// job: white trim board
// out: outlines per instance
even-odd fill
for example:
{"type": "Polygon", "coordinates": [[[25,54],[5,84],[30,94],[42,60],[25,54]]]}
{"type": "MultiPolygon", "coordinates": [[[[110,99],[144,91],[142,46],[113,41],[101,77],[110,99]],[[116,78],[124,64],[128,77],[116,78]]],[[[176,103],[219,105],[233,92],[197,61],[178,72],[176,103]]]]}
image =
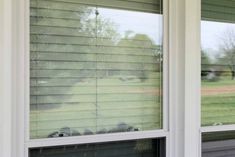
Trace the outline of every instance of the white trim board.
{"type": "Polygon", "coordinates": [[[12,44],[13,38],[12,27],[13,29],[12,18],[12,8],[13,4],[11,0],[0,0],[0,55],[0,108],[1,106],[0,113],[0,127],[1,125],[0,134],[0,156],[5,157],[11,157],[12,153],[12,138],[13,140],[12,133],[13,132],[12,125],[12,109],[13,111],[12,104],[12,66],[13,62],[12,61],[13,46],[12,44]]]}

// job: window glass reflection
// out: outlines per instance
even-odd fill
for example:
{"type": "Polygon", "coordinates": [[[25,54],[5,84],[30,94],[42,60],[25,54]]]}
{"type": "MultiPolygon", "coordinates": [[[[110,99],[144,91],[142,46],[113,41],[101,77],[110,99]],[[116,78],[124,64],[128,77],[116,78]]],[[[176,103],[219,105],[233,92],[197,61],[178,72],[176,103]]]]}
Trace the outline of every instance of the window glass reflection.
{"type": "Polygon", "coordinates": [[[31,0],[30,41],[31,41],[30,66],[30,134],[31,138],[48,138],[87,135],[109,133],[134,131],[153,130],[162,128],[162,97],[162,17],[156,3],[152,4],[152,9],[156,7],[157,13],[153,13],[96,7],[86,5],[77,3],[67,3],[60,1],[39,1],[31,0]]]}
{"type": "Polygon", "coordinates": [[[29,157],[165,157],[165,140],[163,139],[143,139],[145,140],[127,141],[117,142],[101,143],[95,144],[77,145],[59,146],[55,147],[33,148],[29,150],[29,157]]]}
{"type": "Polygon", "coordinates": [[[202,40],[201,47],[202,45],[201,56],[201,70],[202,68],[201,74],[202,84],[201,88],[202,96],[202,126],[212,125],[216,125],[235,124],[235,24],[231,22],[230,23],[226,22],[213,21],[213,19],[210,21],[201,21],[201,32],[202,40]]]}
{"type": "Polygon", "coordinates": [[[234,157],[235,153],[235,131],[227,131],[225,132],[221,132],[207,133],[203,133],[202,136],[202,157],[234,157]]]}

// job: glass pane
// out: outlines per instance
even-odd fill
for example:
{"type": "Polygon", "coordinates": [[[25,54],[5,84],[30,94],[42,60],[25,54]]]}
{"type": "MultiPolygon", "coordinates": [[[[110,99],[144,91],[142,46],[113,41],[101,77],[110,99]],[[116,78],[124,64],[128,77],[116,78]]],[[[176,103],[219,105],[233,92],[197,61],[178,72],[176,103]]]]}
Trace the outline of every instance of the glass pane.
{"type": "Polygon", "coordinates": [[[205,126],[220,125],[231,124],[235,124],[235,1],[229,0],[218,1],[210,0],[202,0],[202,10],[201,33],[201,37],[202,41],[201,46],[202,47],[201,54],[202,55],[201,62],[201,78],[202,82],[201,86],[202,98],[202,125],[205,126]]]}
{"type": "Polygon", "coordinates": [[[207,133],[203,133],[202,136],[202,157],[234,157],[235,153],[235,131],[226,131],[228,132],[223,132],[207,133]]]}
{"type": "Polygon", "coordinates": [[[159,10],[160,6],[160,0],[152,5],[156,10],[154,14],[150,9],[148,12],[142,12],[136,8],[134,4],[151,4],[147,2],[153,0],[142,0],[142,2],[133,2],[129,1],[133,6],[130,10],[114,9],[89,5],[76,1],[76,3],[59,1],[39,1],[31,0],[30,43],[30,75],[30,136],[32,139],[39,138],[47,138],[73,136],[97,134],[136,131],[153,130],[162,128],[162,40],[162,15],[159,10]]]}
{"type": "Polygon", "coordinates": [[[95,144],[78,145],[62,146],[56,147],[34,148],[29,150],[29,157],[165,157],[165,144],[164,139],[159,139],[153,140],[148,139],[144,140],[130,141],[118,142],[114,142],[95,144]]]}

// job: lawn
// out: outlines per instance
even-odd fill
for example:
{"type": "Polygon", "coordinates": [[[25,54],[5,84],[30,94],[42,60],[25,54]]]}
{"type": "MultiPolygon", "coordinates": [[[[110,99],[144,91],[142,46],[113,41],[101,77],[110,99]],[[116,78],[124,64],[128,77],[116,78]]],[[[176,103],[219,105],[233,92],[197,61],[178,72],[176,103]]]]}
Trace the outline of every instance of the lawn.
{"type": "Polygon", "coordinates": [[[124,123],[139,130],[149,130],[161,128],[161,111],[162,109],[160,104],[161,98],[159,89],[160,75],[155,73],[147,79],[143,81],[135,77],[131,77],[126,79],[118,76],[106,77],[97,79],[93,78],[87,79],[74,83],[75,81],[66,79],[66,81],[57,79],[52,80],[44,79],[37,81],[37,86],[31,81],[31,97],[30,132],[31,138],[46,138],[49,134],[59,130],[64,127],[68,127],[79,132],[81,134],[88,132],[96,133],[100,131],[109,132],[107,131],[114,130],[119,125],[124,123]]]}
{"type": "Polygon", "coordinates": [[[202,81],[202,125],[204,126],[215,125],[230,124],[234,124],[235,122],[235,80],[231,80],[230,78],[224,78],[214,82],[204,81],[202,81]]]}
{"type": "MultiPolygon", "coordinates": [[[[160,76],[155,74],[144,81],[134,77],[126,79],[118,76],[97,79],[93,78],[87,79],[74,83],[74,80],[61,80],[57,79],[51,80],[45,79],[41,79],[36,86],[35,82],[31,82],[31,107],[30,122],[31,138],[45,138],[51,133],[59,130],[64,127],[68,127],[77,131],[81,134],[89,130],[93,133],[101,131],[107,132],[117,127],[118,124],[124,123],[140,130],[145,130],[158,129],[162,127],[161,103],[161,99],[159,90],[160,86],[160,76]]],[[[205,126],[227,124],[235,124],[235,80],[231,80],[228,78],[224,78],[214,82],[202,81],[202,125],[205,126]]]]}

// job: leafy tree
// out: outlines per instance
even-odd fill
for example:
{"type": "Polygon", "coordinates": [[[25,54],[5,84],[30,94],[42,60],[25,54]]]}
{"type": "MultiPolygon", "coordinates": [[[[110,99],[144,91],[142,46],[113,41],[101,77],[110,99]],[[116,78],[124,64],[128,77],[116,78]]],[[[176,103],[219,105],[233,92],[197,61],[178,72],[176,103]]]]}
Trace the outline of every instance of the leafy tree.
{"type": "Polygon", "coordinates": [[[211,60],[209,56],[205,51],[206,50],[201,50],[201,74],[202,78],[206,77],[208,74],[208,73],[210,70],[211,65],[209,64],[211,64],[211,60]]]}
{"type": "Polygon", "coordinates": [[[131,68],[136,70],[133,71],[129,71],[129,75],[135,76],[139,78],[141,81],[145,81],[147,79],[149,72],[146,68],[147,63],[157,64],[155,67],[154,72],[159,72],[161,67],[160,65],[162,61],[161,58],[161,48],[160,46],[155,44],[154,42],[148,35],[144,34],[135,34],[134,32],[130,31],[126,31],[126,32],[123,38],[118,42],[117,46],[120,47],[131,47],[132,49],[136,51],[132,53],[135,54],[130,56],[127,58],[133,57],[133,59],[136,58],[138,58],[138,62],[137,66],[136,64],[129,63],[129,61],[124,61],[127,63],[125,63],[127,67],[131,67],[131,68]],[[144,60],[145,57],[149,58],[147,59],[149,60],[144,60]]]}
{"type": "Polygon", "coordinates": [[[235,30],[230,29],[226,31],[221,39],[222,43],[220,47],[222,54],[219,60],[222,65],[226,65],[229,69],[231,73],[231,79],[234,80],[235,80],[235,30]]]}

